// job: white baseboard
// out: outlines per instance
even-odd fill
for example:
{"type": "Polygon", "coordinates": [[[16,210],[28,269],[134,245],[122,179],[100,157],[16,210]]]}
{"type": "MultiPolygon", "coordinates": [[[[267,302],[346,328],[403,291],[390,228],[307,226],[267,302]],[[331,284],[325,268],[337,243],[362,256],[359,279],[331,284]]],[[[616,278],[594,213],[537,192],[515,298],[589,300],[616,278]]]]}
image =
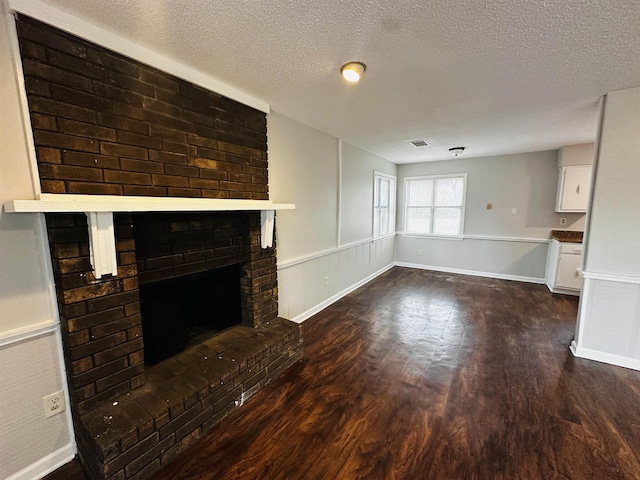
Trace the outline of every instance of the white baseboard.
{"type": "Polygon", "coordinates": [[[393,263],[388,265],[361,280],[324,301],[300,314],[290,320],[296,323],[301,323],[312,316],[334,303],[338,300],[360,287],[364,285],[395,266],[393,263]]]}
{"type": "Polygon", "coordinates": [[[46,456],[34,463],[7,478],[6,480],[29,480],[40,479],[69,462],[76,456],[76,448],[75,444],[71,443],[46,456]]]}
{"type": "Polygon", "coordinates": [[[574,356],[586,359],[614,365],[640,371],[640,360],[590,349],[578,346],[574,339],[570,345],[570,349],[574,356]]]}
{"type": "Polygon", "coordinates": [[[582,291],[578,291],[569,289],[560,288],[556,287],[552,288],[547,285],[547,287],[551,293],[558,294],[570,295],[575,296],[580,296],[582,291]]]}
{"type": "Polygon", "coordinates": [[[447,273],[451,273],[497,279],[539,284],[545,284],[545,278],[529,277],[512,275],[489,272],[485,272],[452,268],[428,265],[402,262],[395,262],[395,266],[435,271],[447,273]]]}

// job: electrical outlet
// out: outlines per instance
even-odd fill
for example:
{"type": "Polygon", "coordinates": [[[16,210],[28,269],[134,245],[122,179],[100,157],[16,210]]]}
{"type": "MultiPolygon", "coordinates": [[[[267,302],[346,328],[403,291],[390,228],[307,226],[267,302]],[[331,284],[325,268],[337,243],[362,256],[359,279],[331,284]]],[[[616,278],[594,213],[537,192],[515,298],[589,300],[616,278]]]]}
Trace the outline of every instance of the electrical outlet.
{"type": "Polygon", "coordinates": [[[65,401],[64,392],[61,390],[50,395],[43,397],[43,401],[45,410],[45,415],[47,418],[60,413],[66,409],[66,405],[65,401]]]}
{"type": "Polygon", "coordinates": [[[560,219],[560,225],[564,226],[567,225],[567,219],[563,217],[563,218],[560,219]]]}
{"type": "Polygon", "coordinates": [[[419,256],[423,256],[424,252],[421,248],[419,251],[418,249],[418,254],[419,256]]]}
{"type": "Polygon", "coordinates": [[[330,284],[330,278],[331,277],[327,276],[325,278],[325,287],[329,286],[330,284]]]}

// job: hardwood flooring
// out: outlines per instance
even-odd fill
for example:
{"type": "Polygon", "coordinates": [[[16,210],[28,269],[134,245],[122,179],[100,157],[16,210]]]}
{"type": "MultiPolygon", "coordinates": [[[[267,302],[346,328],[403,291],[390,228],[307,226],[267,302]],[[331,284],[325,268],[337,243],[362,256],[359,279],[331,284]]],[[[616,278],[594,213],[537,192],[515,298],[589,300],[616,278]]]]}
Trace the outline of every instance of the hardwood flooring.
{"type": "MultiPolygon", "coordinates": [[[[299,479],[509,479],[640,479],[640,372],[574,358],[567,348],[573,337],[578,298],[551,294],[544,286],[416,270],[396,267],[303,323],[305,358],[258,394],[154,477],[162,480],[299,479]]],[[[68,468],[49,477],[70,480],[83,477],[68,468]]]]}

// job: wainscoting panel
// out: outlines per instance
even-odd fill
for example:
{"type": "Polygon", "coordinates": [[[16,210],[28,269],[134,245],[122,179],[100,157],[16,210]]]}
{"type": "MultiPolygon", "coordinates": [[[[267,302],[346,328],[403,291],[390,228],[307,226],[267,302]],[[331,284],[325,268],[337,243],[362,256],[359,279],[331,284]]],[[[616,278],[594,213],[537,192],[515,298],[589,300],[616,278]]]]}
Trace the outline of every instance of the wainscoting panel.
{"type": "Polygon", "coordinates": [[[398,235],[396,242],[396,264],[412,267],[440,271],[538,283],[544,283],[548,243],[547,239],[536,239],[493,237],[473,237],[467,236],[457,239],[432,238],[403,235],[398,235]]]}
{"type": "Polygon", "coordinates": [[[584,272],[585,280],[580,301],[580,309],[576,337],[571,346],[572,352],[579,357],[600,361],[633,369],[640,370],[640,278],[610,275],[606,276],[584,272]]]}
{"type": "Polygon", "coordinates": [[[0,417],[0,478],[15,480],[40,478],[61,465],[71,460],[75,454],[75,446],[71,441],[69,411],[46,418],[42,398],[64,388],[60,366],[60,342],[58,334],[48,327],[34,329],[33,336],[29,336],[24,332],[19,336],[7,340],[0,348],[0,403],[2,410],[0,417]]]}
{"type": "Polygon", "coordinates": [[[279,316],[295,321],[300,323],[345,295],[371,280],[394,265],[395,236],[360,242],[299,260],[278,265],[279,303],[279,316]]]}

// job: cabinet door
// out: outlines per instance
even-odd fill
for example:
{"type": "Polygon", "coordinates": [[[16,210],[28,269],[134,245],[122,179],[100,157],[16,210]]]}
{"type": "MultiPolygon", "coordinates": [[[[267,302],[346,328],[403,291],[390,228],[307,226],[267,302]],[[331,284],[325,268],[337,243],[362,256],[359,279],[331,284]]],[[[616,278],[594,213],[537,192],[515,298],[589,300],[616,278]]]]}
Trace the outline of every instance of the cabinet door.
{"type": "Polygon", "coordinates": [[[560,250],[560,242],[556,239],[552,239],[549,245],[547,260],[546,270],[545,275],[545,282],[550,291],[553,291],[556,282],[557,274],[557,269],[559,260],[560,250]]]}
{"type": "Polygon", "coordinates": [[[581,256],[576,254],[561,254],[558,266],[556,285],[558,287],[580,290],[582,288],[583,278],[578,274],[578,269],[580,266],[581,256]]]}
{"type": "Polygon", "coordinates": [[[568,211],[573,212],[586,212],[588,205],[590,193],[591,178],[592,166],[572,166],[570,167],[563,167],[561,174],[562,175],[559,199],[559,204],[556,210],[560,212],[568,211]]]}

